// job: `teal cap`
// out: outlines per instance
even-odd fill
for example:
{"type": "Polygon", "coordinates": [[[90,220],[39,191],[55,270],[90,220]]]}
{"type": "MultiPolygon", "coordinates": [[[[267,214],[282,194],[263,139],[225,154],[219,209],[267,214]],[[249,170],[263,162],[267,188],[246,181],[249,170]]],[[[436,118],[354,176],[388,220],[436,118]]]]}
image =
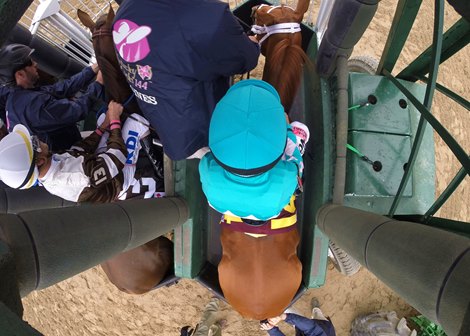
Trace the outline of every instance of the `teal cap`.
{"type": "Polygon", "coordinates": [[[266,82],[259,80],[251,79],[241,81],[231,87],[217,105],[211,119],[209,131],[209,146],[217,163],[230,172],[242,175],[254,175],[262,173],[274,167],[284,152],[287,136],[287,123],[279,96],[275,88],[266,82]]]}

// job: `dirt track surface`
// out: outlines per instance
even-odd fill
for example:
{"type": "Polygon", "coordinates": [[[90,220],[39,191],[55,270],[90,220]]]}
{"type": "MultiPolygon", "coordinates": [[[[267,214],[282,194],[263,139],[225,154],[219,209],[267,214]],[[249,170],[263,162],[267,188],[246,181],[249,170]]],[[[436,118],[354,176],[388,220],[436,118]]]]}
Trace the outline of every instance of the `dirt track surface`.
{"type": "MultiPolygon", "coordinates": [[[[204,306],[211,297],[210,292],[194,281],[182,280],[177,285],[139,296],[132,296],[120,292],[109,283],[100,268],[94,268],[44,290],[32,293],[23,300],[25,310],[24,319],[41,332],[47,335],[179,335],[180,326],[197,324],[204,306]]],[[[293,306],[302,314],[309,315],[309,301],[314,296],[318,297],[325,313],[331,316],[339,336],[348,335],[351,321],[359,314],[379,310],[395,310],[400,317],[416,313],[413,309],[373,275],[364,269],[352,277],[343,277],[329,264],[326,284],[318,289],[311,289],[293,306]]],[[[367,55],[379,58],[384,46],[387,33],[392,21],[396,0],[383,0],[375,17],[364,37],[355,48],[354,55],[367,55]]],[[[435,94],[433,113],[452,133],[468,153],[470,149],[470,137],[467,131],[470,127],[470,117],[467,112],[448,100],[444,100],[441,94],[435,94]]],[[[433,4],[429,0],[423,2],[422,9],[396,68],[395,73],[425,49],[432,39],[433,4]]],[[[465,98],[470,100],[470,52],[469,47],[443,64],[440,69],[439,82],[451,88],[465,98]]],[[[460,168],[459,163],[436,135],[437,195],[441,192],[460,168]]],[[[470,221],[470,213],[468,203],[470,197],[469,176],[439,213],[441,217],[470,221]]],[[[225,303],[222,307],[221,315],[228,319],[228,327],[223,335],[266,335],[258,329],[258,322],[245,320],[225,303]]],[[[446,3],[446,29],[456,21],[457,16],[451,7],[446,3]]],[[[294,335],[293,330],[285,325],[281,328],[289,335],[294,335]]]]}

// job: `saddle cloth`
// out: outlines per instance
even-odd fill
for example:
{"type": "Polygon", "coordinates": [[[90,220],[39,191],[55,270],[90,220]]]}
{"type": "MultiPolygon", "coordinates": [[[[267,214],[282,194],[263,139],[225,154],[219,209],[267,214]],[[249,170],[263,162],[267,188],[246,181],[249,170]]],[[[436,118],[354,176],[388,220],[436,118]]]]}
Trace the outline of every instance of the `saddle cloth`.
{"type": "Polygon", "coordinates": [[[287,205],[282,210],[280,214],[276,217],[266,221],[256,221],[244,219],[243,218],[231,215],[223,215],[219,224],[224,227],[231,230],[242,232],[254,237],[262,237],[264,236],[288,232],[296,228],[297,218],[295,203],[295,196],[293,195],[287,205]]]}

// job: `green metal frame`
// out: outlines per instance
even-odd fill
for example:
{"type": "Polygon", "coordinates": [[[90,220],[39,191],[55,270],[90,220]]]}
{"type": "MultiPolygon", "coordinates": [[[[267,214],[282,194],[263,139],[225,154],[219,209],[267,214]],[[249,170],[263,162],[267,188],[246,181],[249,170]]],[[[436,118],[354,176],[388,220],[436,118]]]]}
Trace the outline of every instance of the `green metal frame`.
{"type": "MultiPolygon", "coordinates": [[[[416,135],[419,123],[420,113],[400,90],[386,77],[361,73],[350,73],[349,106],[360,105],[367,101],[369,96],[373,95],[377,100],[376,104],[365,105],[358,109],[349,112],[348,143],[353,146],[372,161],[379,161],[383,168],[379,171],[375,171],[370,163],[351,151],[347,152],[346,187],[343,205],[383,215],[387,214],[392,204],[410,154],[412,145],[416,135]]],[[[415,165],[412,170],[412,176],[403,193],[406,201],[399,204],[397,214],[423,214],[434,201],[435,186],[434,175],[435,168],[434,161],[434,140],[431,128],[426,128],[423,137],[423,144],[426,150],[418,153],[415,165]]],[[[425,93],[425,87],[421,84],[398,80],[415,97],[423,100],[425,93]]]]}
{"type": "Polygon", "coordinates": [[[413,24],[417,15],[422,2],[422,0],[399,0],[396,11],[384,50],[377,70],[377,74],[382,74],[384,69],[392,73],[392,71],[400,55],[411,30],[413,24]]]}
{"type": "MultiPolygon", "coordinates": [[[[442,35],[444,15],[444,0],[435,0],[435,15],[432,54],[431,68],[429,77],[430,79],[427,85],[424,101],[424,105],[427,110],[431,109],[435,86],[435,84],[437,79],[438,69],[440,62],[440,56],[442,48],[442,35]]],[[[420,147],[423,137],[426,125],[426,121],[422,114],[419,122],[418,129],[416,133],[411,152],[404,174],[393,203],[388,214],[389,216],[393,216],[402,197],[403,192],[411,175],[411,172],[416,161],[417,153],[420,147]]],[[[402,92],[406,94],[395,78],[391,77],[388,71],[384,70],[385,75],[392,80],[402,92]]],[[[407,96],[411,102],[417,107],[414,101],[407,96]]]]}
{"type": "MultiPolygon", "coordinates": [[[[465,19],[461,17],[442,37],[442,49],[440,53],[440,63],[444,62],[465,46],[470,42],[470,23],[465,19]]],[[[430,47],[419,56],[395,77],[411,81],[415,81],[426,74],[429,70],[430,62],[433,58],[433,49],[430,47]]]]}
{"type": "Polygon", "coordinates": [[[447,187],[423,215],[415,217],[415,221],[441,227],[449,226],[455,229],[455,221],[443,219],[436,220],[433,216],[457,188],[466,176],[470,174],[470,157],[445,128],[431,113],[431,108],[433,96],[436,89],[466,109],[470,111],[470,102],[444,86],[436,82],[439,64],[447,60],[460,50],[468,45],[470,41],[470,23],[462,18],[443,34],[444,0],[435,0],[435,10],[433,44],[399,73],[395,78],[391,73],[407,39],[422,0],[401,0],[398,5],[393,23],[379,66],[377,73],[386,76],[407,98],[421,114],[419,125],[408,163],[394,201],[387,216],[394,216],[401,200],[420,148],[423,135],[427,122],[431,125],[436,133],[438,133],[462,165],[462,167],[447,187]],[[427,84],[425,97],[423,102],[419,101],[413,93],[408,90],[397,78],[412,81],[420,80],[427,84]]]}

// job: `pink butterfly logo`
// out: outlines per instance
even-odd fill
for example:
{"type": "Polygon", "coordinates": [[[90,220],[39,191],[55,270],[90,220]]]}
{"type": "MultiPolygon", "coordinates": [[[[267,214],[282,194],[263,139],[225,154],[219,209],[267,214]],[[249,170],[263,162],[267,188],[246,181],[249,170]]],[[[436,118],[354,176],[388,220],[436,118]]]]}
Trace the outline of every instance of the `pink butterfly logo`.
{"type": "Polygon", "coordinates": [[[118,20],[113,27],[113,40],[120,56],[122,58],[127,62],[136,62],[145,58],[150,52],[150,48],[147,37],[151,32],[151,28],[147,26],[139,26],[134,22],[127,20],[118,20]]]}
{"type": "Polygon", "coordinates": [[[148,65],[143,66],[139,65],[137,65],[137,70],[139,75],[142,79],[143,80],[148,80],[152,79],[152,68],[148,65]]]}

